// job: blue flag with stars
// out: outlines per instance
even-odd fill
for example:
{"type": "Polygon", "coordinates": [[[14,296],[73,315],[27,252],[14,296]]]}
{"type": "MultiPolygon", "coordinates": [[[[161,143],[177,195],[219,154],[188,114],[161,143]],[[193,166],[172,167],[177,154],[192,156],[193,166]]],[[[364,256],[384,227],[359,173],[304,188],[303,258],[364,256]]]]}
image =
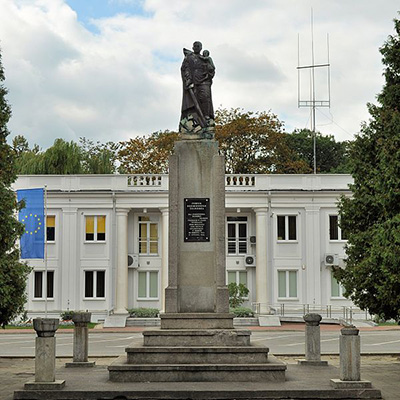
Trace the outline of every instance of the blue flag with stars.
{"type": "Polygon", "coordinates": [[[19,221],[25,225],[24,233],[20,239],[21,249],[21,259],[44,259],[45,222],[44,217],[44,189],[41,188],[35,189],[17,190],[17,197],[18,201],[25,200],[25,208],[19,211],[19,221]]]}

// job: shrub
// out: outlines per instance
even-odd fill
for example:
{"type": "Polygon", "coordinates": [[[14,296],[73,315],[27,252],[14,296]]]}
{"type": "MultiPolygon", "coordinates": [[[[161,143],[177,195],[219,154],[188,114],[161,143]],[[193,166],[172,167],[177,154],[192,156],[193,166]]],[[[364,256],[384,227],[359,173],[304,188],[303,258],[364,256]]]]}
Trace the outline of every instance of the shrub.
{"type": "Polygon", "coordinates": [[[72,317],[74,313],[74,311],[67,310],[67,311],[62,312],[60,315],[61,320],[64,321],[68,321],[72,320],[72,317]]]}
{"type": "Polygon", "coordinates": [[[130,317],[143,318],[154,318],[158,317],[159,313],[159,309],[153,308],[134,308],[126,310],[130,313],[130,317]]]}
{"type": "Polygon", "coordinates": [[[234,308],[231,308],[230,311],[232,313],[236,316],[234,317],[243,318],[247,318],[254,317],[254,313],[250,308],[242,307],[238,307],[234,308]]]}
{"type": "Polygon", "coordinates": [[[244,298],[248,296],[249,290],[244,284],[240,283],[239,285],[233,282],[228,285],[229,295],[229,303],[230,307],[235,308],[239,307],[244,301],[244,298]]]}

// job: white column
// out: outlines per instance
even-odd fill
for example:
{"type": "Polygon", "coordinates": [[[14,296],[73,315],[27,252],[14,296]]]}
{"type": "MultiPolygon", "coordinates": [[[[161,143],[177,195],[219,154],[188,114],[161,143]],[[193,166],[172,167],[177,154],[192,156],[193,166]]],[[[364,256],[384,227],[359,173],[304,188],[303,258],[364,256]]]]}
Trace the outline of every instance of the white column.
{"type": "Polygon", "coordinates": [[[116,281],[116,304],[114,314],[127,314],[128,300],[128,215],[129,209],[116,208],[117,224],[117,258],[116,281]]]}
{"type": "Polygon", "coordinates": [[[78,217],[77,208],[69,206],[63,209],[62,218],[59,224],[61,231],[60,240],[58,244],[61,257],[61,267],[59,271],[61,275],[61,280],[54,284],[60,289],[61,310],[78,310],[82,308],[83,291],[79,288],[84,288],[84,285],[78,285],[84,275],[80,275],[81,267],[80,254],[83,241],[83,236],[82,232],[78,230],[78,217]]]}
{"type": "Polygon", "coordinates": [[[268,298],[267,293],[268,289],[267,287],[268,283],[267,272],[267,257],[268,251],[267,246],[268,234],[267,236],[268,222],[268,210],[267,206],[262,208],[253,208],[256,215],[256,300],[260,305],[260,314],[269,313],[268,298]]]}
{"type": "Polygon", "coordinates": [[[161,208],[160,210],[162,214],[162,220],[161,227],[162,231],[161,254],[161,308],[162,312],[165,312],[165,290],[168,285],[168,249],[169,227],[169,208],[161,208]]]}
{"type": "Polygon", "coordinates": [[[306,286],[305,293],[302,293],[300,298],[302,298],[304,303],[313,304],[322,304],[321,293],[321,273],[320,269],[321,265],[321,245],[320,222],[320,206],[306,206],[305,210],[306,212],[306,271],[306,286]]]}

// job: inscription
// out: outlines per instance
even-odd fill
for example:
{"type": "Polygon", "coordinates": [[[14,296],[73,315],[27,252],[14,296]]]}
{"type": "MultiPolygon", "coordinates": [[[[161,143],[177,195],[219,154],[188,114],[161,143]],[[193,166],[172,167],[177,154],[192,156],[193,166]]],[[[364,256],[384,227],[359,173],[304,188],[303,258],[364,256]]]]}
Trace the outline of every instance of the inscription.
{"type": "Polygon", "coordinates": [[[185,242],[210,242],[210,198],[184,198],[184,224],[185,228],[184,237],[185,242]]]}

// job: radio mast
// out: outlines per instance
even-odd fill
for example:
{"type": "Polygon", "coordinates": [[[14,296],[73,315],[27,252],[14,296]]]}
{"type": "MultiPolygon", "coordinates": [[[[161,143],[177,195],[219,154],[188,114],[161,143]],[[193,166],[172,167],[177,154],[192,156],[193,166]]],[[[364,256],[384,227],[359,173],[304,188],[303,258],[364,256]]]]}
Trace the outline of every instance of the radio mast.
{"type": "Polygon", "coordinates": [[[306,65],[300,66],[300,35],[298,35],[298,64],[297,68],[298,72],[298,108],[306,107],[311,109],[311,130],[313,134],[313,165],[314,175],[317,171],[316,144],[316,118],[315,114],[316,108],[321,107],[319,108],[325,107],[330,108],[330,72],[329,49],[329,36],[327,33],[327,63],[321,64],[315,64],[314,47],[313,9],[311,7],[311,65],[306,65]],[[316,95],[315,72],[316,68],[326,68],[327,72],[327,99],[316,99],[316,95]],[[309,99],[307,100],[302,99],[301,88],[301,70],[308,70],[310,73],[310,90],[309,99]]]}

